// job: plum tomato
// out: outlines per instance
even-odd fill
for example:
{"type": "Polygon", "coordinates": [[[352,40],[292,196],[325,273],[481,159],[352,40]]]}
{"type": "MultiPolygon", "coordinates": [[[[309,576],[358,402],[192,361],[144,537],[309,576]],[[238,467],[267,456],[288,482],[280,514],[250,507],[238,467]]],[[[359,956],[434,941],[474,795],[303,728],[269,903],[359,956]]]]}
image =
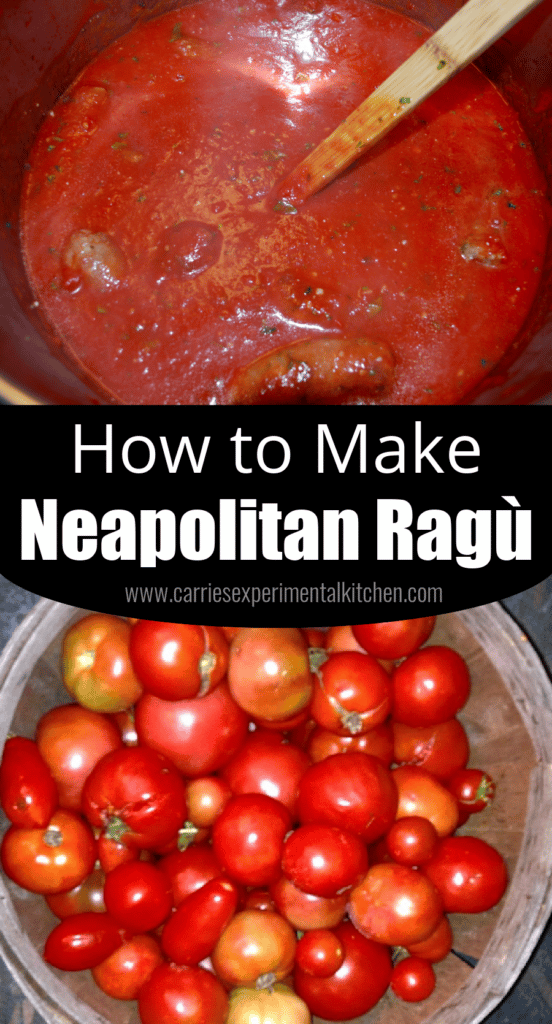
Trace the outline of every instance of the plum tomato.
{"type": "Polygon", "coordinates": [[[336,972],[343,962],[345,955],[344,947],[333,930],[327,929],[315,929],[304,933],[299,939],[296,948],[295,962],[297,969],[317,977],[328,977],[336,972]]]}
{"type": "Polygon", "coordinates": [[[428,960],[413,956],[409,956],[399,961],[394,965],[389,986],[398,998],[408,1002],[419,1002],[428,998],[434,990],[436,982],[435,973],[428,960]]]}
{"type": "Polygon", "coordinates": [[[128,622],[116,616],[100,613],[92,613],[74,623],[65,634],[62,649],[62,679],[68,691],[79,704],[96,711],[113,713],[124,711],[133,705],[142,693],[142,687],[135,674],[129,655],[129,643],[131,628],[128,622]]]}
{"type": "Polygon", "coordinates": [[[349,895],[348,912],[352,922],[363,935],[390,946],[406,946],[429,937],[438,925],[443,913],[443,902],[436,886],[420,870],[396,863],[380,863],[371,867],[360,884],[353,889],[349,895]]]}
{"type": "Polygon", "coordinates": [[[508,880],[507,867],[500,853],[486,841],[476,837],[466,836],[450,836],[440,841],[432,858],[422,866],[421,870],[438,890],[442,898],[445,911],[449,913],[479,913],[490,909],[498,903],[504,894],[508,880]]]}
{"type": "Polygon", "coordinates": [[[355,751],[370,754],[376,757],[388,768],[393,760],[393,736],[391,726],[387,721],[365,732],[354,736],[341,736],[329,730],[316,726],[311,732],[306,745],[306,752],[314,763],[334,754],[355,751]]]}
{"type": "Polygon", "coordinates": [[[4,836],[1,849],[1,860],[4,873],[21,887],[31,892],[46,894],[64,892],[80,884],[92,871],[95,860],[95,840],[89,825],[78,814],[60,808],[54,812],[46,828],[22,828],[12,825],[4,836]]]}
{"type": "Polygon", "coordinates": [[[345,651],[330,654],[315,672],[315,679],[310,711],[312,717],[319,725],[340,735],[355,735],[363,733],[384,722],[390,713],[392,694],[389,676],[377,661],[370,655],[353,651],[345,651]]]}
{"type": "Polygon", "coordinates": [[[431,646],[417,651],[396,667],[392,674],[393,700],[393,714],[396,721],[413,726],[431,726],[454,717],[467,701],[470,691],[470,677],[466,663],[459,653],[446,646],[431,646]]]}
{"type": "Polygon", "coordinates": [[[230,645],[228,680],[231,693],[238,704],[251,716],[276,721],[290,718],[305,707],[312,697],[313,682],[310,670],[307,641],[299,628],[242,628],[230,645]]]}
{"type": "Polygon", "coordinates": [[[394,661],[407,657],[416,651],[430,636],[435,625],[436,617],[427,617],[423,618],[374,623],[365,625],[353,625],[352,630],[355,638],[365,651],[377,658],[394,661]]]}
{"type": "Polygon", "coordinates": [[[482,770],[474,768],[465,768],[454,773],[447,781],[447,786],[456,798],[461,810],[469,812],[470,814],[483,811],[494,799],[496,789],[496,783],[488,773],[482,770]]]}
{"type": "Polygon", "coordinates": [[[342,921],[345,915],[349,892],[342,893],[332,897],[320,897],[300,890],[288,879],[283,874],[270,888],[270,894],[279,913],[296,929],[300,931],[306,931],[323,928],[333,928],[342,921]]]}
{"type": "Polygon", "coordinates": [[[59,969],[67,971],[77,971],[90,969],[98,965],[122,945],[123,935],[117,923],[106,913],[84,912],[68,917],[55,926],[48,936],[44,948],[43,957],[46,962],[59,969]]]}
{"type": "Polygon", "coordinates": [[[356,835],[335,826],[312,824],[298,826],[287,838],[284,844],[281,864],[284,875],[288,878],[300,889],[308,893],[325,897],[332,897],[356,884],[364,875],[368,868],[368,856],[365,843],[356,835]]]}
{"type": "Polygon", "coordinates": [[[412,955],[418,956],[431,962],[440,962],[451,952],[453,944],[453,935],[451,925],[445,913],[440,922],[435,930],[428,938],[417,943],[411,943],[406,948],[408,953],[412,955]]]}
{"type": "Polygon", "coordinates": [[[0,771],[0,803],[5,814],[14,825],[24,828],[44,828],[48,823],[58,804],[58,795],[55,781],[35,742],[30,739],[19,736],[12,736],[5,741],[0,771]]]}
{"type": "Polygon", "coordinates": [[[134,860],[115,867],[106,877],[104,888],[104,898],[107,911],[120,926],[135,932],[144,932],[153,931],[168,918],[172,910],[172,897],[170,884],[165,874],[153,864],[139,860],[134,860]]]}
{"type": "Polygon", "coordinates": [[[385,837],[385,843],[388,851],[395,862],[411,866],[418,866],[430,859],[435,850],[439,838],[435,827],[427,818],[416,816],[402,817],[393,824],[385,837]]]}
{"type": "Polygon", "coordinates": [[[290,814],[283,804],[263,794],[243,794],[231,798],[212,827],[213,848],[218,861],[227,873],[235,880],[245,885],[255,887],[268,885],[277,880],[281,873],[280,865],[285,835],[290,831],[292,823],[290,814]]]}
{"type": "Polygon", "coordinates": [[[228,878],[220,877],[211,880],[184,899],[167,921],[163,929],[161,937],[162,949],[170,961],[182,965],[190,965],[198,964],[211,954],[222,933],[230,922],[238,907],[239,893],[237,885],[228,878]]]}
{"type": "Polygon", "coordinates": [[[198,966],[189,967],[163,963],[155,968],[140,989],[138,996],[138,1010],[142,1024],[224,1024],[228,1010],[228,996],[220,981],[210,971],[198,966]]]}
{"type": "Polygon", "coordinates": [[[92,969],[92,976],[100,989],[113,998],[124,1000],[136,1000],[142,986],[148,979],[155,968],[164,962],[163,954],[158,940],[153,935],[137,934],[126,941],[108,957],[92,969]]]}
{"type": "Polygon", "coordinates": [[[225,674],[228,660],[228,644],[221,630],[215,627],[141,620],[132,629],[130,640],[130,657],[137,675],[145,691],[163,700],[181,700],[208,693],[220,682],[225,674]]]}
{"type": "Polygon", "coordinates": [[[57,786],[59,803],[61,807],[77,811],[82,811],[82,792],[85,781],[98,761],[111,751],[122,748],[123,744],[119,729],[110,717],[77,704],[70,704],[56,707],[45,713],[38,722],[36,733],[37,745],[53,776],[57,786]]]}
{"type": "Polygon", "coordinates": [[[104,897],[105,874],[101,868],[94,868],[81,883],[69,890],[60,893],[45,895],[46,902],[53,913],[61,919],[86,911],[106,912],[104,897]]]}
{"type": "Polygon", "coordinates": [[[384,994],[388,987],[392,969],[390,953],[386,947],[363,936],[356,930],[351,922],[344,922],[335,928],[335,935],[343,946],[345,955],[341,966],[330,977],[317,977],[296,967],[294,973],[294,989],[307,1004],[313,1014],[326,1020],[348,1020],[359,1017],[368,1012],[384,994]]]}
{"type": "Polygon", "coordinates": [[[397,818],[409,817],[420,817],[428,819],[433,825],[439,837],[450,835],[457,828],[459,820],[459,810],[456,798],[442,783],[429,772],[415,766],[405,765],[392,770],[392,774],[398,793],[397,818]]]}
{"type": "Polygon", "coordinates": [[[310,763],[310,759],[306,753],[293,743],[285,741],[279,733],[258,730],[247,737],[240,748],[220,771],[221,776],[229,785],[234,795],[249,793],[262,793],[279,801],[287,807],[294,821],[296,820],[297,800],[299,782],[310,763]]]}
{"type": "Polygon", "coordinates": [[[456,717],[431,726],[411,726],[396,722],[392,724],[394,752],[394,759],[397,765],[408,764],[423,768],[441,780],[446,780],[458,770],[466,766],[469,756],[469,741],[463,726],[456,717]]]}
{"type": "Polygon", "coordinates": [[[391,773],[376,757],[360,752],[335,754],[310,766],[304,774],[299,785],[298,811],[301,824],[326,823],[352,832],[368,843],[375,841],[386,832],[395,819],[398,798],[396,786],[391,773]]]}
{"type": "Polygon", "coordinates": [[[190,779],[215,772],[222,768],[243,743],[248,731],[248,716],[234,701],[226,684],[222,682],[206,696],[179,701],[165,701],[146,693],[137,703],[135,713],[136,726],[140,742],[168,757],[178,769],[190,779]]]}
{"type": "Polygon", "coordinates": [[[223,871],[210,844],[203,842],[197,845],[193,845],[183,850],[176,850],[162,857],[158,862],[158,866],[165,874],[169,881],[171,887],[173,902],[176,907],[190,894],[203,886],[210,880],[222,875],[223,871]]]}
{"type": "Polygon", "coordinates": [[[126,846],[154,849],[169,841],[187,818],[186,790],[184,781],[172,763],[162,755],[146,747],[124,747],[108,754],[96,765],[86,781],[83,792],[83,810],[92,825],[104,828],[109,836],[118,840],[123,839],[126,846]]]}
{"type": "Polygon", "coordinates": [[[290,972],[294,962],[296,946],[295,932],[289,923],[278,913],[267,910],[243,910],[235,914],[221,935],[213,951],[211,958],[214,969],[224,985],[229,988],[244,985],[253,986],[266,975],[271,975],[271,981],[282,981],[290,972]]]}

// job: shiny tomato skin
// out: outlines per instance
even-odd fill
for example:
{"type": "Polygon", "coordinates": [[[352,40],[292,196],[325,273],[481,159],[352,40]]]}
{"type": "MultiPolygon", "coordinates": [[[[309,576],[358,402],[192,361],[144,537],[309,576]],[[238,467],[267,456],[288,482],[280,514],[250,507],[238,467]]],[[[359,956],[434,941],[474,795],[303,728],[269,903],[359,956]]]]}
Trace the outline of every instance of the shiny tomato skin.
{"type": "Polygon", "coordinates": [[[470,677],[466,662],[455,650],[445,646],[431,646],[417,651],[396,667],[392,675],[393,701],[393,714],[396,721],[413,726],[430,726],[453,718],[466,702],[470,692],[470,677]]]}
{"type": "Polygon", "coordinates": [[[6,875],[27,891],[45,894],[43,895],[68,891],[81,883],[92,871],[95,860],[95,841],[89,825],[76,813],[59,808],[53,815],[46,828],[25,829],[12,825],[3,837],[1,851],[2,866],[6,875]]]}
{"type": "Polygon", "coordinates": [[[82,618],[72,625],[64,636],[62,650],[62,679],[68,691],[78,703],[95,711],[112,713],[121,712],[132,706],[141,695],[142,687],[133,669],[129,654],[131,627],[128,622],[116,616],[100,613],[93,613],[82,618]]]}
{"type": "Polygon", "coordinates": [[[387,990],[392,970],[389,950],[384,946],[362,936],[349,921],[335,927],[335,935],[344,947],[345,955],[340,968],[329,977],[316,977],[296,967],[294,973],[294,987],[296,992],[307,1004],[313,1014],[326,1020],[349,1020],[367,1013],[379,1000],[387,990]]]}
{"type": "Polygon", "coordinates": [[[458,827],[459,819],[458,802],[449,789],[429,772],[415,766],[406,765],[393,769],[392,774],[398,793],[397,819],[405,817],[426,817],[434,826],[440,839],[451,834],[458,827]]]}
{"type": "Polygon", "coordinates": [[[242,744],[248,732],[248,717],[233,699],[226,684],[222,682],[214,690],[203,697],[180,701],[163,701],[152,695],[146,693],[136,705],[135,720],[140,742],[167,756],[179,770],[189,778],[194,778],[215,772],[222,768],[242,744]]]}
{"type": "Polygon", "coordinates": [[[361,646],[355,638],[352,626],[331,626],[326,635],[326,642],[324,646],[328,653],[332,653],[342,651],[357,651],[361,653],[365,653],[365,648],[361,646]]]}
{"type": "Polygon", "coordinates": [[[311,715],[320,726],[341,735],[356,735],[367,731],[384,722],[390,713],[392,694],[389,676],[375,658],[367,654],[351,651],[329,653],[328,659],[317,670],[310,709],[311,715]]]}
{"type": "Polygon", "coordinates": [[[106,913],[83,912],[64,919],[50,932],[44,947],[43,957],[46,962],[59,969],[67,971],[76,971],[90,969],[98,965],[109,956],[122,944],[123,936],[117,923],[106,913]]]}
{"type": "Polygon", "coordinates": [[[354,736],[341,736],[329,730],[316,726],[312,731],[307,741],[306,752],[314,763],[334,754],[355,751],[370,754],[376,757],[388,768],[393,760],[393,740],[391,726],[387,721],[365,732],[354,736]]]}
{"type": "Polygon", "coordinates": [[[356,884],[366,872],[368,868],[368,856],[366,846],[359,837],[335,826],[310,824],[300,826],[289,835],[284,844],[282,859],[282,868],[284,875],[292,881],[295,886],[308,893],[325,897],[335,897],[339,892],[356,884]]]}
{"type": "Polygon", "coordinates": [[[391,977],[390,986],[395,995],[406,1002],[419,1002],[428,998],[434,990],[436,982],[435,973],[429,961],[418,957],[410,956],[401,960],[394,966],[391,977]]]}
{"type": "Polygon", "coordinates": [[[94,868],[88,876],[80,883],[70,890],[55,894],[45,895],[46,901],[51,911],[61,919],[86,911],[106,912],[104,893],[105,874],[101,868],[94,868]]]}
{"type": "Polygon", "coordinates": [[[392,726],[393,736],[394,758],[397,765],[408,764],[423,768],[441,780],[447,780],[458,770],[464,768],[468,761],[470,752],[468,738],[464,728],[456,717],[437,724],[429,726],[410,726],[394,721],[392,726]]]}
{"type": "Polygon", "coordinates": [[[500,901],[507,887],[508,875],[506,864],[498,851],[484,840],[469,836],[450,836],[440,841],[434,855],[421,869],[439,891],[443,900],[444,908],[447,913],[479,913],[490,909],[500,901]]]}
{"type": "Polygon", "coordinates": [[[406,948],[408,953],[428,960],[433,963],[442,961],[451,951],[453,944],[453,935],[451,926],[447,916],[444,914],[436,929],[431,934],[428,938],[418,943],[409,944],[406,948]]]}
{"type": "Polygon", "coordinates": [[[92,975],[99,988],[113,998],[124,1000],[136,1000],[142,986],[148,979],[155,968],[164,962],[163,954],[158,940],[153,935],[138,934],[130,938],[98,965],[92,969],[92,975]]]}
{"type": "Polygon", "coordinates": [[[301,824],[324,823],[337,826],[358,835],[367,843],[373,842],[383,835],[394,821],[397,807],[397,790],[390,771],[374,756],[358,752],[334,754],[307,768],[300,782],[298,807],[301,824]]]}
{"type": "Polygon", "coordinates": [[[397,820],[391,827],[385,837],[386,848],[395,862],[411,866],[417,866],[429,860],[435,851],[438,840],[438,834],[433,824],[426,818],[415,816],[409,817],[405,816],[397,820]]]}
{"type": "Polygon", "coordinates": [[[169,882],[164,873],[153,864],[139,860],[135,860],[115,867],[106,877],[104,888],[104,897],[107,911],[120,926],[135,932],[144,932],[153,931],[169,917],[172,909],[172,896],[169,882]]]}
{"type": "Polygon", "coordinates": [[[232,794],[232,790],[224,779],[214,775],[209,775],[190,780],[187,785],[188,820],[199,828],[209,828],[228,801],[232,794]]]}
{"type": "Polygon", "coordinates": [[[130,656],[135,670],[145,690],[163,700],[182,700],[196,696],[199,692],[206,693],[221,681],[226,671],[228,646],[224,634],[214,626],[210,631],[205,626],[140,620],[133,628],[130,639],[130,656]],[[202,663],[201,659],[210,652],[212,657],[202,663]]]}
{"type": "Polygon", "coordinates": [[[199,966],[188,967],[171,964],[162,964],[155,968],[140,990],[138,996],[138,1006],[141,1024],[224,1024],[228,1009],[228,999],[225,989],[217,978],[210,972],[199,966]]]}
{"type": "Polygon", "coordinates": [[[298,788],[300,780],[311,762],[307,754],[293,743],[284,741],[280,734],[259,730],[250,734],[239,749],[221,770],[220,774],[228,784],[235,795],[247,793],[263,793],[284,804],[296,821],[298,788]]]}
{"type": "Polygon", "coordinates": [[[259,978],[266,974],[274,975],[274,981],[280,981],[287,977],[292,969],[296,947],[296,935],[290,924],[278,913],[267,910],[250,910],[239,911],[231,920],[221,935],[212,953],[211,962],[218,976],[227,989],[242,985],[254,986],[259,978]]]}
{"type": "Polygon", "coordinates": [[[44,714],[37,724],[36,741],[41,754],[48,765],[57,785],[60,807],[82,812],[82,793],[85,781],[98,761],[110,751],[122,748],[123,744],[119,729],[113,720],[108,716],[75,704],[58,706],[44,714]]]}
{"type": "Polygon", "coordinates": [[[429,637],[435,625],[436,617],[425,617],[425,618],[374,623],[366,625],[353,625],[352,630],[355,638],[365,651],[377,658],[394,661],[408,656],[415,652],[429,637]]]}
{"type": "Polygon", "coordinates": [[[219,938],[235,913],[238,905],[239,893],[237,885],[228,878],[221,877],[213,879],[183,900],[164,926],[161,938],[161,942],[164,953],[172,963],[191,966],[199,963],[211,954],[219,938]]]}
{"type": "Polygon", "coordinates": [[[311,700],[313,683],[309,665],[307,641],[299,628],[243,628],[231,643],[228,669],[228,681],[232,695],[238,704],[251,716],[276,721],[289,719],[304,708],[311,700]]]}
{"type": "Polygon", "coordinates": [[[496,783],[488,773],[482,770],[465,768],[454,773],[447,781],[447,786],[456,798],[461,810],[471,813],[477,813],[482,811],[493,801],[496,791],[496,783]]]}
{"type": "Polygon", "coordinates": [[[290,831],[292,823],[291,817],[286,807],[278,801],[263,794],[245,794],[232,797],[213,825],[212,832],[213,849],[218,860],[226,872],[235,880],[245,885],[256,887],[268,885],[277,880],[282,872],[280,865],[285,835],[290,831]]]}
{"type": "Polygon", "coordinates": [[[213,878],[217,878],[223,874],[223,870],[218,861],[211,845],[204,842],[197,845],[192,845],[184,850],[176,850],[159,859],[158,866],[165,874],[171,886],[173,902],[176,907],[190,894],[200,888],[213,878]]]}
{"type": "Polygon", "coordinates": [[[343,962],[345,955],[345,949],[333,930],[327,929],[315,929],[306,932],[299,938],[296,949],[295,962],[297,969],[317,977],[328,977],[336,972],[343,962]]]}
{"type": "Polygon", "coordinates": [[[270,894],[279,913],[296,929],[300,931],[308,931],[314,929],[320,929],[333,928],[341,922],[345,915],[349,892],[342,893],[333,897],[320,897],[313,894],[306,893],[299,889],[288,879],[282,875],[270,888],[270,894]]]}
{"type": "Polygon", "coordinates": [[[58,804],[58,794],[55,781],[35,742],[25,737],[13,736],[6,740],[0,766],[0,802],[5,814],[12,823],[22,828],[44,827],[48,824],[58,804]]]}
{"type": "Polygon", "coordinates": [[[146,747],[125,747],[107,754],[95,767],[86,781],[83,792],[83,809],[90,822],[95,826],[106,827],[109,835],[116,829],[118,839],[122,838],[127,846],[154,849],[169,841],[186,819],[187,811],[185,783],[173,764],[162,755],[146,747]]]}
{"type": "Polygon", "coordinates": [[[355,927],[365,936],[390,946],[404,946],[424,940],[435,930],[443,914],[443,902],[437,887],[422,872],[410,867],[394,863],[381,863],[372,866],[360,884],[353,889],[349,896],[348,913],[355,927]]]}

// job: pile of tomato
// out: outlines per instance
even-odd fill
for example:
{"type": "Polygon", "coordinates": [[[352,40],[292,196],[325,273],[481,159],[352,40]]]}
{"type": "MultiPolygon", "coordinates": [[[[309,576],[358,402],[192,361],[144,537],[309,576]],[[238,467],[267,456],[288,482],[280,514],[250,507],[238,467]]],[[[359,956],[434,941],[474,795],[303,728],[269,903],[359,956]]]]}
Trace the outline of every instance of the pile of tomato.
{"type": "Polygon", "coordinates": [[[501,900],[508,880],[502,855],[483,839],[455,834],[457,828],[491,801],[496,785],[486,772],[468,767],[469,741],[457,715],[470,695],[470,675],[464,659],[451,647],[429,643],[435,618],[318,629],[213,627],[131,620],[93,613],[72,624],[63,640],[62,678],[74,701],[43,713],[33,738],[12,735],[5,744],[0,771],[0,801],[11,824],[2,841],[1,856],[4,873],[22,888],[42,894],[58,922],[45,940],[45,961],[63,971],[91,970],[98,987],[115,999],[137,1000],[141,1024],[308,1024],[313,1014],[328,1020],[349,1020],[369,1011],[390,987],[397,997],[414,1003],[429,997],[435,985],[434,965],[452,952],[453,940],[449,914],[485,912],[501,900]]]}

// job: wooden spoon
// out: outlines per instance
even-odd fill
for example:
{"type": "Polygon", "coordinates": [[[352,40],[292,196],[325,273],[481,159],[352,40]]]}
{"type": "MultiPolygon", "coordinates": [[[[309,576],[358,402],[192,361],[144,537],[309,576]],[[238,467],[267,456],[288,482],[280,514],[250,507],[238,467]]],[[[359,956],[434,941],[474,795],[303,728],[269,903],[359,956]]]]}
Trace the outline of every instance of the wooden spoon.
{"type": "Polygon", "coordinates": [[[539,4],[542,0],[468,0],[461,9],[430,37],[403,63],[288,175],[278,187],[275,210],[291,214],[306,199],[331,181],[365,151],[376,143],[418,105],[485,50],[528,12],[539,4]]]}

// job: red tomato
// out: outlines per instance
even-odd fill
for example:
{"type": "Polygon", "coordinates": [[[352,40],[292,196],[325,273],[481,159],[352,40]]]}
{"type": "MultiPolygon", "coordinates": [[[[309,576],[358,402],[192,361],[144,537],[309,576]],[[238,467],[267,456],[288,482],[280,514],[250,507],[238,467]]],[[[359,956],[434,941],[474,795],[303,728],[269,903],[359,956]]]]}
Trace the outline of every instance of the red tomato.
{"type": "Polygon", "coordinates": [[[231,692],[237,703],[251,716],[271,720],[286,720],[304,708],[310,702],[313,686],[309,663],[307,642],[299,629],[285,628],[243,628],[231,644],[228,671],[228,679],[231,692]]]}
{"type": "Polygon", "coordinates": [[[345,956],[345,949],[335,932],[329,929],[316,929],[304,933],[297,943],[295,959],[296,967],[301,971],[316,977],[328,977],[336,972],[342,964],[345,956]]]}
{"type": "Polygon", "coordinates": [[[482,839],[465,836],[451,836],[440,841],[434,855],[422,868],[425,875],[431,880],[442,896],[445,911],[451,913],[477,913],[485,911],[496,905],[504,894],[508,880],[507,868],[501,855],[496,849],[482,839]]]}
{"type": "Polygon", "coordinates": [[[443,902],[437,888],[422,872],[410,867],[394,863],[380,863],[371,867],[360,884],[350,892],[348,910],[349,916],[358,930],[367,937],[391,946],[406,946],[427,938],[436,928],[443,913],[443,902]]]}
{"type": "Polygon", "coordinates": [[[38,722],[36,733],[37,745],[56,782],[60,806],[77,811],[82,810],[82,792],[85,781],[97,762],[109,752],[121,748],[123,744],[119,730],[112,719],[100,713],[84,708],[77,704],[58,706],[44,714],[38,722]]]}
{"type": "Polygon", "coordinates": [[[213,849],[220,864],[231,877],[242,884],[255,887],[268,885],[277,880],[281,873],[280,865],[285,834],[292,828],[291,816],[283,804],[263,794],[244,794],[232,798],[214,823],[212,830],[213,849]]]}
{"type": "Polygon", "coordinates": [[[428,960],[417,957],[410,956],[401,960],[394,966],[391,977],[390,986],[395,995],[407,1002],[419,1002],[428,998],[434,990],[436,982],[434,970],[428,960]]]}
{"type": "Polygon", "coordinates": [[[93,869],[95,858],[95,844],[93,835],[87,823],[75,813],[59,808],[53,815],[47,827],[28,829],[11,826],[4,836],[1,849],[2,867],[7,876],[23,888],[32,892],[46,894],[67,891],[80,884],[93,869]]]}
{"type": "Polygon", "coordinates": [[[95,967],[113,953],[122,943],[123,937],[117,923],[106,913],[84,912],[69,917],[60,922],[50,933],[45,944],[43,955],[45,961],[55,967],[67,971],[79,971],[95,967]]]}
{"type": "Polygon", "coordinates": [[[390,766],[393,760],[393,735],[390,723],[383,723],[366,732],[353,736],[340,736],[335,733],[317,726],[311,733],[306,747],[307,753],[314,763],[334,754],[355,751],[373,755],[379,759],[386,767],[390,766]]]}
{"type": "Polygon", "coordinates": [[[233,917],[220,937],[211,956],[212,963],[217,975],[228,989],[238,985],[254,986],[259,978],[268,974],[274,975],[275,982],[284,979],[290,972],[294,962],[296,943],[296,936],[291,926],[280,914],[267,910],[242,910],[233,917]]]}
{"type": "Polygon", "coordinates": [[[392,967],[389,950],[382,945],[364,937],[348,921],[336,927],[335,934],[344,947],[345,954],[343,962],[337,971],[329,977],[316,977],[296,967],[294,974],[294,985],[296,993],[306,1002],[312,1013],[327,1020],[347,1020],[358,1017],[368,1012],[384,994],[390,981],[392,967]]]}
{"type": "Polygon", "coordinates": [[[172,896],[169,882],[165,874],[153,864],[138,860],[116,866],[106,877],[104,889],[104,897],[107,911],[120,926],[135,932],[153,931],[169,917],[172,909],[172,896]]]}
{"type": "Polygon", "coordinates": [[[407,951],[412,955],[418,956],[433,962],[441,962],[450,952],[453,945],[453,935],[449,920],[445,914],[434,932],[426,939],[418,943],[412,943],[407,946],[407,951]]]}
{"type": "Polygon", "coordinates": [[[450,835],[457,828],[459,819],[458,803],[452,793],[437,779],[424,769],[408,765],[393,769],[392,774],[398,793],[397,819],[408,817],[420,817],[428,819],[433,825],[439,837],[450,835]]]}
{"type": "Polygon", "coordinates": [[[105,874],[100,868],[96,868],[80,883],[68,891],[44,896],[51,911],[61,919],[86,911],[105,912],[104,890],[105,874]]]}
{"type": "Polygon", "coordinates": [[[136,705],[136,726],[140,742],[164,754],[189,778],[202,776],[219,770],[240,747],[248,732],[248,719],[246,714],[234,701],[225,683],[221,683],[210,693],[203,697],[180,701],[163,701],[149,694],[144,695],[136,705]]]}
{"type": "Polygon", "coordinates": [[[5,814],[12,823],[22,828],[45,827],[48,823],[58,804],[58,795],[55,781],[34,740],[14,735],[6,740],[0,767],[0,802],[5,814]]]}
{"type": "Polygon", "coordinates": [[[323,630],[311,627],[301,629],[306,639],[309,648],[322,649],[326,648],[326,638],[327,634],[323,630]]]}
{"type": "Polygon", "coordinates": [[[62,679],[69,692],[82,705],[99,712],[121,712],[132,706],[142,693],[142,687],[135,674],[129,656],[129,641],[132,629],[128,622],[115,616],[94,612],[73,624],[64,636],[62,651],[62,679]]]}
{"type": "Polygon", "coordinates": [[[419,648],[430,636],[436,621],[436,617],[375,623],[364,625],[355,625],[351,628],[356,639],[367,652],[378,658],[396,660],[409,656],[419,648]]]}
{"type": "Polygon", "coordinates": [[[465,729],[456,717],[437,724],[429,726],[411,726],[397,722],[393,722],[394,761],[399,765],[408,764],[423,768],[440,779],[445,780],[467,764],[469,756],[469,744],[465,729]]]}
{"type": "Polygon", "coordinates": [[[284,875],[292,881],[294,885],[305,892],[324,897],[332,897],[356,884],[368,870],[368,856],[366,846],[359,837],[334,826],[310,824],[301,826],[290,834],[284,844],[281,864],[284,875]]]}
{"type": "Polygon", "coordinates": [[[430,859],[435,850],[438,840],[438,835],[434,826],[427,818],[414,816],[409,817],[405,816],[396,821],[391,827],[385,838],[385,844],[390,855],[395,862],[411,866],[417,866],[430,859]]]}
{"type": "Polygon", "coordinates": [[[155,751],[145,747],[126,747],[109,753],[97,764],[86,781],[83,793],[83,808],[91,824],[106,828],[108,835],[123,840],[129,846],[153,849],[169,841],[186,819],[187,813],[185,784],[180,774],[168,759],[155,751]]]}
{"type": "Polygon", "coordinates": [[[255,793],[263,793],[284,804],[296,821],[297,799],[299,782],[310,763],[308,755],[293,743],[285,741],[279,734],[259,730],[250,734],[240,748],[221,770],[221,774],[228,784],[234,794],[255,793]]]}
{"type": "Polygon", "coordinates": [[[444,646],[432,646],[416,652],[395,668],[392,676],[393,698],[393,714],[396,721],[413,726],[424,726],[435,725],[454,717],[467,701],[470,691],[470,680],[468,668],[464,660],[456,651],[444,646]]]}
{"type": "Polygon", "coordinates": [[[112,870],[120,864],[135,860],[140,856],[140,849],[128,847],[124,842],[113,839],[104,832],[101,832],[97,840],[97,856],[101,867],[106,874],[112,870]]]}
{"type": "Polygon", "coordinates": [[[138,996],[138,1009],[142,1024],[224,1024],[228,1009],[228,997],[220,981],[210,972],[198,966],[184,967],[171,964],[162,964],[156,967],[140,989],[138,996]]]}
{"type": "Polygon", "coordinates": [[[389,676],[376,660],[369,655],[353,651],[330,653],[328,659],[316,670],[313,695],[310,707],[311,715],[320,726],[341,735],[355,735],[366,732],[385,721],[390,713],[392,693],[389,676]]]}
{"type": "Polygon", "coordinates": [[[130,639],[130,656],[135,670],[145,690],[163,700],[181,700],[208,693],[221,681],[226,671],[228,656],[228,644],[221,630],[216,627],[209,627],[142,620],[133,627],[130,639]]]}
{"type": "Polygon", "coordinates": [[[283,875],[270,888],[270,893],[279,912],[295,929],[302,931],[325,928],[333,928],[344,919],[349,892],[346,892],[329,898],[317,896],[301,891],[288,879],[283,875]]]}
{"type": "Polygon", "coordinates": [[[333,755],[307,768],[300,783],[298,808],[301,824],[324,823],[337,826],[358,835],[367,843],[374,841],[386,832],[394,820],[397,807],[397,790],[391,774],[377,758],[360,752],[353,752],[333,755]]]}
{"type": "Polygon", "coordinates": [[[479,812],[485,809],[494,798],[496,790],[496,783],[487,772],[479,769],[471,768],[457,771],[447,782],[447,786],[456,798],[461,809],[473,813],[479,812]]]}
{"type": "Polygon", "coordinates": [[[325,647],[329,654],[341,651],[357,651],[361,653],[365,653],[365,648],[360,645],[355,637],[351,626],[331,626],[327,633],[325,647]]]}
{"type": "Polygon", "coordinates": [[[223,779],[213,775],[208,775],[189,781],[186,788],[188,809],[188,817],[190,822],[200,828],[209,828],[228,801],[233,793],[230,787],[223,779]]]}
{"type": "Polygon", "coordinates": [[[270,910],[275,911],[276,906],[268,889],[262,888],[248,890],[244,895],[242,909],[270,910]]]}
{"type": "Polygon", "coordinates": [[[228,878],[220,877],[211,880],[183,900],[164,926],[161,939],[163,951],[171,962],[182,965],[190,965],[198,964],[211,954],[222,933],[230,922],[237,909],[239,895],[238,886],[228,878]]]}
{"type": "Polygon", "coordinates": [[[188,895],[207,883],[210,879],[218,877],[223,874],[223,870],[218,861],[211,845],[201,843],[181,851],[177,850],[161,858],[158,864],[159,868],[165,873],[170,883],[174,905],[178,906],[188,895]]]}
{"type": "Polygon", "coordinates": [[[165,961],[158,941],[154,936],[139,934],[130,938],[98,965],[92,969],[93,978],[100,989],[113,998],[124,1000],[136,1000],[142,986],[148,979],[155,968],[165,961]]]}

